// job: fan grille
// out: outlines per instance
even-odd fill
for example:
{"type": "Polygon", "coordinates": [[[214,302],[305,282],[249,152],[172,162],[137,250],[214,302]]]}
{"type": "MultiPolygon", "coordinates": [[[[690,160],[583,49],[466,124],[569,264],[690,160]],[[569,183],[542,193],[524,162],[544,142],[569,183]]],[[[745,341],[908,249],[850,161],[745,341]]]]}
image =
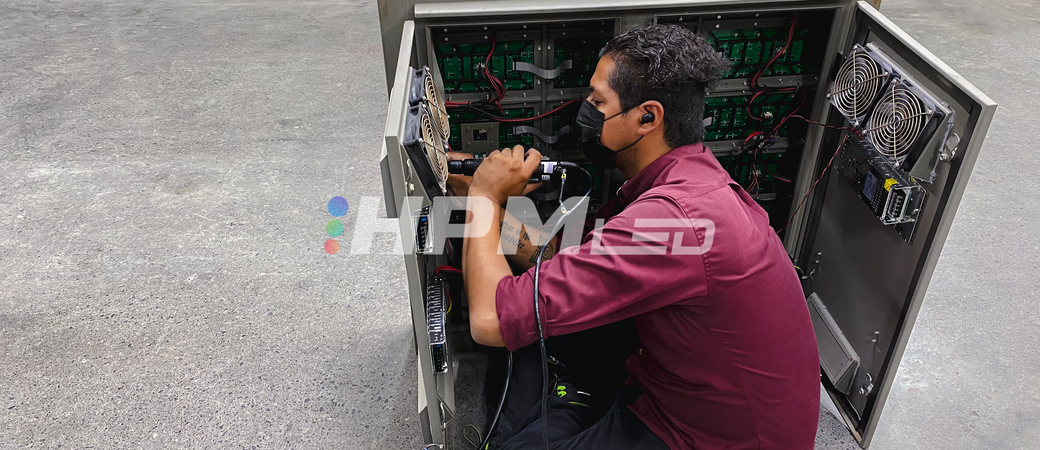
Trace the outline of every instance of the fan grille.
{"type": "Polygon", "coordinates": [[[882,67],[872,58],[860,52],[856,52],[844,62],[832,86],[829,96],[837,109],[855,125],[859,125],[859,121],[883,88],[883,84],[888,74],[883,72],[882,67]]]}
{"type": "Polygon", "coordinates": [[[425,95],[432,112],[436,117],[437,127],[440,131],[441,137],[445,140],[450,139],[450,129],[449,118],[439,92],[436,88],[432,75],[428,72],[424,79],[424,85],[425,95]]]}
{"type": "Polygon", "coordinates": [[[925,127],[928,116],[932,115],[917,96],[900,83],[893,82],[890,89],[886,91],[872,114],[866,130],[867,136],[879,152],[890,160],[892,164],[898,167],[902,164],[925,127]]]}
{"type": "Polygon", "coordinates": [[[421,140],[432,168],[443,191],[448,172],[448,164],[447,155],[439,132],[434,125],[430,115],[425,113],[421,115],[420,123],[421,129],[421,140]]]}

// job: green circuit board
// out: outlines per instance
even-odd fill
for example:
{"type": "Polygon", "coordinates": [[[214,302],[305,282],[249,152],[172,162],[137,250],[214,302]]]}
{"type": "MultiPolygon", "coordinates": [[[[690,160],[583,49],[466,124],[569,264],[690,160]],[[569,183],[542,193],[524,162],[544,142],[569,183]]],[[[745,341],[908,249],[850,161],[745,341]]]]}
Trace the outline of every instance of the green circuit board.
{"type": "Polygon", "coordinates": [[[781,182],[775,178],[773,174],[777,174],[779,167],[779,160],[782,154],[757,154],[759,155],[721,156],[717,157],[721,165],[729,172],[731,177],[743,187],[753,194],[757,192],[766,193],[776,192],[781,182]],[[757,186],[753,185],[757,173],[758,181],[757,186]]]}
{"type": "MultiPolygon", "coordinates": [[[[560,131],[566,127],[570,127],[570,132],[560,136],[556,143],[552,147],[556,151],[569,150],[576,150],[581,148],[580,133],[576,123],[577,114],[582,103],[576,102],[565,107],[555,114],[551,116],[551,127],[552,135],[559,135],[560,131]]],[[[553,109],[557,106],[551,106],[553,109]]]]}
{"type": "MultiPolygon", "coordinates": [[[[722,79],[746,78],[754,71],[765,65],[774,54],[785,46],[790,31],[789,27],[717,29],[709,29],[706,39],[710,45],[730,58],[734,65],[723,75],[722,79]]],[[[796,28],[791,44],[765,71],[762,76],[797,75],[815,73],[819,73],[820,57],[807,57],[806,48],[813,31],[808,27],[799,24],[796,28]]]]}
{"type": "MultiPolygon", "coordinates": [[[[449,119],[451,130],[449,142],[453,149],[462,150],[461,134],[461,124],[494,122],[494,120],[485,115],[475,111],[462,109],[463,110],[449,111],[449,119]]],[[[527,134],[513,134],[514,127],[520,125],[532,125],[527,122],[502,122],[499,128],[499,146],[504,148],[519,145],[526,147],[534,146],[534,136],[527,134]]],[[[536,115],[534,108],[528,107],[508,108],[501,113],[501,117],[516,118],[531,117],[536,115]]]]}
{"type": "Polygon", "coordinates": [[[441,71],[444,87],[446,94],[492,92],[492,87],[483,70],[486,66],[490,68],[492,75],[501,81],[506,90],[526,90],[533,89],[535,85],[534,75],[526,72],[517,72],[512,69],[514,62],[535,63],[535,40],[496,41],[494,52],[491,52],[491,40],[482,40],[477,42],[440,43],[435,46],[436,59],[441,71]]]}
{"type": "MultiPolygon", "coordinates": [[[[748,102],[752,99],[751,95],[719,97],[707,97],[704,117],[712,117],[712,124],[706,127],[705,141],[730,140],[744,139],[754,132],[769,130],[801,104],[803,93],[786,93],[760,94],[749,107],[748,102]]],[[[779,131],[778,136],[787,136],[787,123],[779,131]]]]}
{"type": "Polygon", "coordinates": [[[608,41],[609,37],[591,37],[579,38],[563,38],[555,39],[553,51],[554,67],[557,67],[567,60],[572,60],[572,68],[564,71],[553,83],[553,88],[581,88],[588,87],[599,60],[599,53],[608,41]]]}

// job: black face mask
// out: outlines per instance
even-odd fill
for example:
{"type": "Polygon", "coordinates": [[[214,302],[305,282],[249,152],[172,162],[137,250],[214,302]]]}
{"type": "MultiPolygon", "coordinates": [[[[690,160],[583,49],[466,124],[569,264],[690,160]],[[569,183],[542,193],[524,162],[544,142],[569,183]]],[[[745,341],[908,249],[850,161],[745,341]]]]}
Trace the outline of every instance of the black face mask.
{"type": "Polygon", "coordinates": [[[602,170],[609,170],[617,167],[615,161],[617,153],[629,149],[641,140],[643,136],[627,146],[615,151],[601,144],[600,139],[605,121],[609,120],[628,111],[624,110],[608,118],[590,102],[585,100],[580,107],[577,118],[577,124],[581,133],[582,148],[584,156],[598,168],[602,170]]]}

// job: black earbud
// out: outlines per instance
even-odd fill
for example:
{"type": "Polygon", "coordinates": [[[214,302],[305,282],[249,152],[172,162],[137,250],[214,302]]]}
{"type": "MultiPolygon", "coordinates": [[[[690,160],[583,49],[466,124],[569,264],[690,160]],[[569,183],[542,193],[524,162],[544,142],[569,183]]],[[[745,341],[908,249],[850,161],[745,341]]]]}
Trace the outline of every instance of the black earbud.
{"type": "Polygon", "coordinates": [[[641,123],[644,124],[650,123],[654,121],[656,116],[652,113],[648,112],[641,117],[641,123]]]}

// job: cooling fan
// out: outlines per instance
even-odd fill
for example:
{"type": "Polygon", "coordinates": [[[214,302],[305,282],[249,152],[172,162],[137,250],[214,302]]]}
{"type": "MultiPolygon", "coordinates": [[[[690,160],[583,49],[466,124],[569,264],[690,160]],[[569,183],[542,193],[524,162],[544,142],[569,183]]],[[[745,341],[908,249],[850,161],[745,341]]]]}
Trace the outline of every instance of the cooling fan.
{"type": "Polygon", "coordinates": [[[938,100],[926,89],[922,87],[876,45],[869,43],[864,46],[855,45],[839,71],[828,95],[832,104],[853,126],[865,135],[876,151],[885,157],[893,167],[915,174],[930,182],[938,159],[938,153],[928,159],[928,167],[913,170],[927,148],[937,149],[945,142],[946,132],[937,144],[933,138],[944,122],[948,132],[953,120],[953,111],[945,104],[938,100]]]}
{"type": "Polygon", "coordinates": [[[414,70],[411,86],[410,99],[410,104],[414,106],[421,103],[425,103],[428,107],[433,116],[436,128],[440,134],[443,141],[447,142],[450,137],[450,130],[449,117],[443,99],[443,95],[436,85],[432,72],[428,67],[424,66],[423,68],[414,70]]]}
{"type": "Polygon", "coordinates": [[[921,157],[932,137],[944,122],[949,126],[948,118],[952,120],[952,111],[936,100],[925,90],[917,86],[910,79],[898,79],[893,81],[884,90],[865,127],[865,134],[876,150],[888,159],[893,166],[909,172],[921,157]]]}
{"type": "Polygon", "coordinates": [[[405,130],[403,143],[414,168],[427,194],[431,199],[438,196],[444,195],[448,173],[447,145],[435,123],[436,119],[425,102],[423,102],[409,108],[405,123],[405,130]]]}
{"type": "Polygon", "coordinates": [[[878,60],[872,57],[867,49],[857,44],[848,58],[844,62],[839,71],[828,95],[831,102],[841,114],[847,118],[854,127],[861,126],[877,101],[882,90],[888,82],[892,75],[891,68],[883,66],[878,60]]]}

